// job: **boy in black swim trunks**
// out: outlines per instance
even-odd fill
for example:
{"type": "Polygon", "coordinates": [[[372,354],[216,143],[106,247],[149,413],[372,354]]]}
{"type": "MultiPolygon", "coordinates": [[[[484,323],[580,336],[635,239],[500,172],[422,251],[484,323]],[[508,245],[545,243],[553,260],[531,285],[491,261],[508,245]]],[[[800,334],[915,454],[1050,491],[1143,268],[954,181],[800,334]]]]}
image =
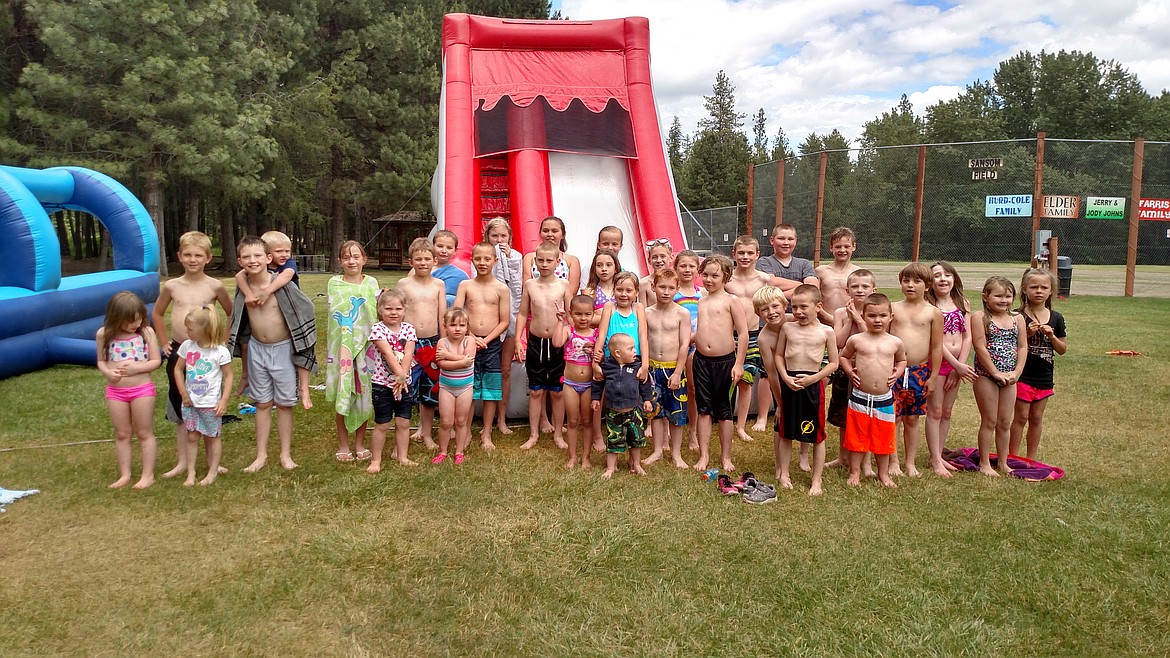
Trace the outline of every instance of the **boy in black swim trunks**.
{"type": "Polygon", "coordinates": [[[732,272],[732,261],[725,256],[715,254],[704,261],[699,271],[708,294],[698,302],[697,328],[695,341],[697,350],[693,360],[698,419],[698,436],[700,447],[700,459],[693,467],[700,472],[706,470],[709,460],[709,444],[713,420],[719,423],[721,450],[721,469],[727,473],[735,470],[730,457],[734,427],[734,403],[735,383],[741,380],[748,344],[747,325],[743,308],[739,301],[723,289],[732,272]]]}
{"type": "MultiPolygon", "coordinates": [[[[564,314],[573,294],[565,280],[557,278],[553,273],[559,259],[559,251],[556,245],[542,242],[535,251],[534,262],[540,277],[524,281],[516,326],[516,337],[527,337],[526,341],[518,340],[516,360],[524,362],[530,391],[529,402],[530,437],[520,448],[528,450],[535,446],[539,437],[539,427],[546,392],[557,403],[561,396],[565,364],[562,348],[553,346],[553,336],[561,324],[557,314],[564,314]]],[[[554,428],[554,441],[560,447],[567,447],[562,436],[562,429],[559,425],[554,428]]]]}
{"type": "Polygon", "coordinates": [[[777,477],[782,488],[792,488],[789,472],[792,441],[813,444],[812,478],[809,495],[820,495],[822,491],[822,474],[825,458],[824,433],[824,380],[838,367],[838,355],[834,331],[817,320],[821,304],[821,293],[815,285],[803,284],[794,289],[791,304],[794,321],[786,323],[781,327],[775,350],[776,367],[782,383],[781,389],[782,425],[776,425],[776,439],[779,445],[777,469],[777,477]],[[827,351],[828,357],[827,365],[821,366],[827,351]]]}

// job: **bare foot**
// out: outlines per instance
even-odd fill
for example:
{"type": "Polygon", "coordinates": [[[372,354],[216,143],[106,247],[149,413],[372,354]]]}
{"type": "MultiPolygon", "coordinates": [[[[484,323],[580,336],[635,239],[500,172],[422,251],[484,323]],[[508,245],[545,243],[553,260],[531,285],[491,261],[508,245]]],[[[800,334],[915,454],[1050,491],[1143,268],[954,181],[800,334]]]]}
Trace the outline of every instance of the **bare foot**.
{"type": "Polygon", "coordinates": [[[437,443],[433,441],[429,435],[423,437],[423,441],[424,445],[427,450],[437,450],[439,447],[437,443]]]}
{"type": "Polygon", "coordinates": [[[735,471],[735,468],[731,461],[727,460],[723,460],[721,464],[722,470],[727,473],[731,473],[735,471]]]}
{"type": "Polygon", "coordinates": [[[808,461],[807,455],[800,457],[799,463],[799,467],[801,471],[806,473],[811,472],[811,467],[808,461]]]}
{"type": "Polygon", "coordinates": [[[932,468],[933,472],[940,477],[947,479],[952,478],[952,472],[946,468],[941,464],[935,464],[932,468]]]}
{"type": "Polygon", "coordinates": [[[692,468],[697,471],[701,472],[707,470],[708,460],[704,458],[695,463],[692,468]]]}
{"type": "Polygon", "coordinates": [[[219,466],[217,469],[217,474],[219,475],[223,475],[229,473],[229,469],[223,466],[219,466]]]}
{"type": "Polygon", "coordinates": [[[949,461],[943,460],[942,463],[946,469],[951,472],[956,472],[959,470],[954,466],[949,461]]]}
{"type": "Polygon", "coordinates": [[[822,487],[820,483],[814,483],[810,488],[808,496],[819,496],[823,494],[822,487]]]}
{"type": "Polygon", "coordinates": [[[643,469],[641,464],[636,463],[631,466],[631,473],[642,476],[646,476],[646,471],[643,469]]]}
{"type": "Polygon", "coordinates": [[[921,474],[914,464],[907,464],[906,469],[907,475],[910,477],[921,477],[921,474]]]}
{"type": "Polygon", "coordinates": [[[181,463],[169,470],[162,474],[161,478],[168,479],[174,477],[178,475],[186,472],[186,465],[181,463]]]}
{"type": "Polygon", "coordinates": [[[367,469],[367,473],[372,474],[376,474],[381,472],[381,466],[380,462],[371,462],[367,469]]]}
{"type": "Polygon", "coordinates": [[[863,471],[863,475],[867,478],[876,478],[877,476],[875,471],[871,468],[864,468],[863,471]]]}
{"type": "Polygon", "coordinates": [[[792,489],[793,487],[790,478],[783,476],[778,476],[778,482],[780,487],[784,489],[792,489]]]}
{"type": "Polygon", "coordinates": [[[184,482],[184,486],[191,487],[195,485],[196,481],[193,475],[187,478],[184,482]]]}
{"type": "Polygon", "coordinates": [[[899,465],[891,465],[889,472],[889,476],[894,477],[903,477],[904,473],[899,465]]]}
{"type": "Polygon", "coordinates": [[[850,486],[856,487],[860,486],[860,474],[851,474],[847,480],[847,484],[850,486]]]}
{"type": "Polygon", "coordinates": [[[142,478],[132,487],[135,489],[144,489],[149,487],[153,485],[155,481],[154,478],[142,478]]]}
{"type": "Polygon", "coordinates": [[[642,460],[642,465],[650,465],[660,460],[663,456],[661,451],[653,451],[649,456],[642,460]]]}
{"type": "Polygon", "coordinates": [[[266,458],[257,458],[253,463],[243,469],[245,473],[254,473],[258,471],[266,466],[266,458]]]}
{"type": "Polygon", "coordinates": [[[884,486],[888,488],[896,488],[899,486],[888,476],[882,479],[879,475],[879,482],[884,486]]]}
{"type": "Polygon", "coordinates": [[[689,443],[689,450],[693,451],[699,451],[700,448],[698,440],[696,435],[691,435],[689,443]]]}
{"type": "Polygon", "coordinates": [[[739,429],[737,428],[736,432],[739,439],[745,442],[753,442],[755,438],[750,435],[743,429],[739,429]]]}
{"type": "Polygon", "coordinates": [[[410,440],[415,442],[422,440],[422,436],[421,430],[417,430],[410,435],[410,440]]]}
{"type": "Polygon", "coordinates": [[[599,440],[594,443],[593,449],[595,452],[604,453],[606,448],[604,441],[599,440]]]}
{"type": "Polygon", "coordinates": [[[675,455],[674,464],[676,468],[681,469],[685,469],[689,468],[688,464],[679,456],[675,455]]]}
{"type": "Polygon", "coordinates": [[[581,470],[588,470],[592,468],[591,462],[587,459],[582,459],[580,466],[581,470]]]}
{"type": "Polygon", "coordinates": [[[602,474],[601,476],[606,479],[611,479],[615,472],[615,469],[611,468],[607,468],[602,474]]]}
{"type": "Polygon", "coordinates": [[[123,487],[129,483],[131,478],[128,474],[127,476],[121,477],[117,480],[109,485],[108,484],[108,488],[114,489],[118,489],[123,487]]]}
{"type": "Polygon", "coordinates": [[[565,441],[561,435],[554,434],[553,440],[555,445],[558,449],[565,450],[568,448],[568,444],[565,441]]]}
{"type": "Polygon", "coordinates": [[[219,472],[214,473],[209,473],[204,479],[200,480],[199,485],[202,486],[206,486],[210,485],[214,483],[219,472]]]}
{"type": "Polygon", "coordinates": [[[990,466],[981,467],[979,472],[985,475],[995,477],[999,477],[1000,473],[990,466]]]}
{"type": "Polygon", "coordinates": [[[767,428],[767,424],[766,419],[758,419],[751,427],[751,431],[759,433],[765,432],[767,428]]]}
{"type": "Polygon", "coordinates": [[[410,467],[415,467],[419,465],[419,463],[409,459],[399,459],[398,462],[400,465],[410,467]]]}
{"type": "Polygon", "coordinates": [[[520,449],[525,450],[529,450],[536,446],[538,439],[535,437],[531,438],[520,446],[520,449]]]}
{"type": "Polygon", "coordinates": [[[500,423],[497,428],[501,434],[506,435],[513,435],[513,430],[503,423],[500,423]]]}
{"type": "Polygon", "coordinates": [[[302,394],[301,398],[302,406],[304,409],[308,410],[313,408],[313,403],[310,397],[307,392],[302,394]]]}
{"type": "Polygon", "coordinates": [[[496,447],[493,442],[489,439],[483,439],[481,446],[484,451],[492,451],[496,449],[496,447]]]}
{"type": "Polygon", "coordinates": [[[280,461],[283,468],[287,470],[293,470],[299,466],[290,458],[286,458],[282,457],[280,461]]]}
{"type": "Polygon", "coordinates": [[[824,464],[825,468],[844,467],[848,467],[848,463],[840,458],[838,458],[824,464]]]}
{"type": "Polygon", "coordinates": [[[540,434],[545,434],[553,432],[553,426],[546,420],[542,420],[540,427],[540,434]]]}

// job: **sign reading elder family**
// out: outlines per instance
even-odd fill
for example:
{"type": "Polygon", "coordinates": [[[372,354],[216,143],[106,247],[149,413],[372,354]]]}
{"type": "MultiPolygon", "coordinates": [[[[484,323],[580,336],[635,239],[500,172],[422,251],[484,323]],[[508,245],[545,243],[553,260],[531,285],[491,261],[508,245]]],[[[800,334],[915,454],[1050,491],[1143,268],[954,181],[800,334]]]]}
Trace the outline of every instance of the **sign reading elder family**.
{"type": "Polygon", "coordinates": [[[1032,213],[1032,205],[1033,199],[1032,195],[988,195],[985,202],[985,217],[1030,217],[1032,213]]]}
{"type": "Polygon", "coordinates": [[[1085,219],[1092,219],[1119,220],[1125,217],[1125,197],[1086,197],[1085,219]]]}
{"type": "Polygon", "coordinates": [[[1044,195],[1043,197],[1043,207],[1042,218],[1067,218],[1074,219],[1078,217],[1079,213],[1079,196],[1044,195]]]}

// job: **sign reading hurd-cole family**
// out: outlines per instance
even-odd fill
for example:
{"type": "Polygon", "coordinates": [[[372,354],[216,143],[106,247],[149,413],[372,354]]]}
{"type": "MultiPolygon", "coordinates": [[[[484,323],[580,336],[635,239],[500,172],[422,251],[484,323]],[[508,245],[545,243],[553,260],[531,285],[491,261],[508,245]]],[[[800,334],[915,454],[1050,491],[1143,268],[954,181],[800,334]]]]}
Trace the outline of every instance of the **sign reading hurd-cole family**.
{"type": "Polygon", "coordinates": [[[1086,197],[1085,208],[1085,219],[1092,219],[1120,220],[1125,218],[1125,197],[1086,197]]]}
{"type": "Polygon", "coordinates": [[[1032,195],[988,195],[985,201],[985,217],[1030,217],[1032,213],[1032,205],[1033,199],[1032,195]]]}

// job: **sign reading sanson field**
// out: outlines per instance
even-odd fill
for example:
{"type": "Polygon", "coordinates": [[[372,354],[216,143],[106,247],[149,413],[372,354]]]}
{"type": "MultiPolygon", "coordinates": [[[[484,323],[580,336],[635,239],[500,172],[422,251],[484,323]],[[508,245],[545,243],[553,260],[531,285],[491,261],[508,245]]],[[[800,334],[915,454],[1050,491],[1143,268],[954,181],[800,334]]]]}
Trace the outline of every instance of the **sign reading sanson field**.
{"type": "Polygon", "coordinates": [[[985,202],[985,217],[1030,217],[1032,213],[1032,205],[1033,199],[1032,195],[988,195],[985,202]]]}
{"type": "Polygon", "coordinates": [[[1085,219],[1096,219],[1119,220],[1124,219],[1125,215],[1125,197],[1086,197],[1085,206],[1085,219]]]}

